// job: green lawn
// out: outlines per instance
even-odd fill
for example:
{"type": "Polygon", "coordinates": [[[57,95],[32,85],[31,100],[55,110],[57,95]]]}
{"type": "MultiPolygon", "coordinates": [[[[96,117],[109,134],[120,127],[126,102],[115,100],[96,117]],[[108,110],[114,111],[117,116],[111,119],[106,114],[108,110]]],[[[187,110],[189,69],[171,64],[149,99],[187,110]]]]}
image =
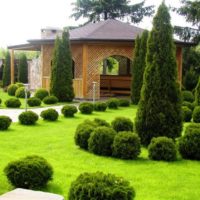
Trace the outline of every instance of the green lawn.
{"type": "Polygon", "coordinates": [[[1,154],[0,171],[0,194],[4,193],[12,189],[3,173],[4,168],[8,162],[27,155],[34,154],[40,155],[46,158],[52,165],[54,169],[54,178],[45,190],[48,191],[64,195],[66,200],[70,184],[81,172],[89,172],[102,171],[106,173],[112,173],[124,177],[129,180],[136,191],[136,200],[198,200],[200,196],[200,162],[194,161],[180,160],[171,163],[163,162],[149,161],[147,154],[147,150],[143,149],[139,159],[134,161],[128,161],[94,155],[78,148],[74,143],[74,133],[77,125],[85,119],[98,117],[106,120],[110,122],[112,120],[117,116],[125,116],[134,119],[137,107],[132,106],[131,108],[121,108],[118,110],[109,110],[104,113],[95,113],[89,116],[80,114],[77,114],[75,118],[71,119],[60,117],[58,122],[47,122],[39,121],[36,126],[23,126],[16,123],[11,125],[10,130],[0,133],[0,150],[1,154]]]}

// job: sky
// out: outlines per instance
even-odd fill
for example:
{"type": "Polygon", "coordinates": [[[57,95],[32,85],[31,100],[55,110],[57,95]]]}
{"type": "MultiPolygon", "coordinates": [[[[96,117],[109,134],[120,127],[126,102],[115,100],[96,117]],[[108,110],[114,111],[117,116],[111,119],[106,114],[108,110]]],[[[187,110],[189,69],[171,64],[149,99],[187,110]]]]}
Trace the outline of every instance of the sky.
{"type": "MultiPolygon", "coordinates": [[[[68,26],[76,26],[81,24],[85,21],[83,19],[76,21],[69,17],[72,13],[73,6],[71,4],[76,0],[0,0],[1,4],[0,15],[1,22],[0,25],[0,47],[6,47],[10,45],[22,44],[26,43],[26,40],[40,38],[40,29],[47,27],[56,27],[60,28],[68,26]]],[[[173,25],[185,25],[184,17],[177,16],[174,12],[171,17],[173,25]]],[[[143,20],[143,22],[137,25],[137,26],[151,30],[152,18],[147,18],[143,20]]],[[[146,5],[155,5],[156,10],[162,1],[163,0],[146,0],[146,5]]],[[[180,5],[179,0],[165,0],[166,5],[170,5],[175,7],[180,5]]],[[[130,0],[133,2],[141,2],[141,0],[130,0]]]]}

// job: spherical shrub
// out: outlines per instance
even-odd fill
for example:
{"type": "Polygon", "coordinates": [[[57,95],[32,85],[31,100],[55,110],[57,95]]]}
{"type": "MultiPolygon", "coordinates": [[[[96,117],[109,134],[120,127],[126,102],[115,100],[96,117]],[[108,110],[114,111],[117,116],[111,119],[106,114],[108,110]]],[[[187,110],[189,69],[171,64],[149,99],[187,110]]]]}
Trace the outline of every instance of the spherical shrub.
{"type": "Polygon", "coordinates": [[[130,101],[127,99],[119,99],[119,106],[122,107],[129,107],[130,105],[130,101]]]}
{"type": "Polygon", "coordinates": [[[9,85],[7,89],[8,95],[13,96],[15,96],[15,93],[18,88],[19,87],[15,84],[10,84],[12,85],[9,85]]]}
{"type": "Polygon", "coordinates": [[[118,109],[119,104],[119,100],[116,98],[112,98],[107,101],[108,108],[113,109],[118,109]]]}
{"type": "Polygon", "coordinates": [[[7,130],[9,126],[10,126],[12,121],[10,117],[6,116],[0,116],[0,130],[7,130]]]}
{"type": "Polygon", "coordinates": [[[133,188],[134,187],[131,187],[129,182],[125,180],[121,177],[116,177],[115,175],[111,174],[105,174],[101,172],[98,172],[94,173],[84,173],[78,176],[78,178],[74,181],[72,183],[70,187],[69,194],[69,200],[122,200],[133,200],[135,196],[135,192],[133,188]]]}
{"type": "Polygon", "coordinates": [[[105,120],[99,118],[95,118],[94,121],[95,124],[96,122],[97,126],[103,126],[110,127],[110,124],[105,120]]]}
{"type": "Polygon", "coordinates": [[[41,104],[41,100],[40,99],[35,97],[32,97],[27,100],[27,104],[31,107],[40,106],[41,104]]]}
{"type": "Polygon", "coordinates": [[[49,96],[49,93],[46,89],[42,88],[41,89],[37,89],[34,95],[34,97],[36,97],[40,99],[42,101],[45,97],[49,96]]]}
{"type": "Polygon", "coordinates": [[[195,106],[194,103],[189,102],[187,101],[183,101],[182,104],[182,106],[186,106],[191,110],[193,111],[195,106]]]}
{"type": "MultiPolygon", "coordinates": [[[[20,87],[16,90],[15,95],[17,98],[25,98],[25,88],[24,87],[20,87]]],[[[27,91],[27,98],[31,97],[30,96],[30,91],[27,91]]]]}
{"type": "Polygon", "coordinates": [[[51,121],[56,121],[57,120],[59,115],[57,111],[54,109],[50,108],[46,110],[43,110],[40,115],[44,120],[51,121]]]}
{"type": "Polygon", "coordinates": [[[19,88],[20,87],[24,87],[24,84],[20,82],[16,82],[15,85],[19,88]]]}
{"type": "Polygon", "coordinates": [[[104,102],[96,102],[94,105],[94,110],[97,111],[101,111],[102,112],[106,111],[107,107],[107,104],[104,102]]]}
{"type": "Polygon", "coordinates": [[[140,139],[138,135],[134,133],[130,132],[128,132],[124,131],[119,133],[115,136],[112,148],[113,152],[112,154],[115,158],[116,157],[124,159],[136,159],[140,153],[141,152],[141,148],[140,139]]]}
{"type": "Polygon", "coordinates": [[[177,159],[177,151],[176,146],[174,142],[171,138],[163,137],[152,138],[151,142],[148,147],[149,157],[150,159],[155,160],[173,161],[177,159]]]}
{"type": "Polygon", "coordinates": [[[43,100],[44,103],[47,104],[56,104],[58,102],[58,98],[54,96],[46,96],[43,100]]]}
{"type": "Polygon", "coordinates": [[[61,110],[62,114],[66,117],[74,117],[74,114],[78,112],[77,107],[73,105],[67,105],[63,106],[63,108],[61,110]]]}
{"type": "Polygon", "coordinates": [[[31,125],[35,124],[38,119],[38,115],[32,111],[24,111],[26,112],[22,112],[18,117],[19,120],[21,124],[26,125],[31,125]]]}
{"type": "Polygon", "coordinates": [[[47,184],[48,181],[52,180],[53,172],[52,166],[43,158],[38,156],[27,156],[25,158],[11,162],[5,167],[4,172],[7,177],[9,181],[13,186],[18,188],[35,189],[39,189],[43,187],[47,184]]]}
{"type": "Polygon", "coordinates": [[[111,123],[111,124],[113,128],[116,132],[125,131],[133,131],[133,123],[129,118],[123,117],[118,117],[114,119],[111,123]]]}
{"type": "Polygon", "coordinates": [[[200,106],[196,106],[194,109],[192,116],[193,120],[193,122],[198,123],[200,123],[200,106]]]}
{"type": "Polygon", "coordinates": [[[21,103],[19,99],[15,98],[9,98],[11,99],[7,99],[5,102],[6,107],[11,108],[19,108],[21,105],[21,103]]]}
{"type": "Polygon", "coordinates": [[[192,117],[192,110],[191,110],[186,106],[182,106],[182,110],[183,120],[185,122],[190,122],[192,117]]]}
{"type": "Polygon", "coordinates": [[[196,160],[200,160],[200,128],[191,128],[186,131],[188,132],[185,132],[184,136],[182,136],[179,140],[179,151],[183,158],[187,159],[196,160]]]}
{"type": "Polygon", "coordinates": [[[82,114],[91,114],[93,112],[93,108],[94,108],[93,104],[88,102],[84,102],[79,105],[79,109],[82,114]]]}
{"type": "Polygon", "coordinates": [[[106,127],[97,127],[91,134],[91,135],[88,141],[88,147],[89,151],[94,153],[95,154],[101,155],[108,156],[112,155],[112,146],[114,138],[116,134],[116,133],[112,128],[106,127]]]}
{"type": "Polygon", "coordinates": [[[192,103],[194,100],[194,96],[192,92],[190,91],[182,91],[182,99],[183,101],[187,101],[192,103]]]}
{"type": "Polygon", "coordinates": [[[88,148],[88,140],[91,134],[95,128],[95,125],[85,123],[84,121],[82,124],[79,124],[76,130],[74,138],[75,140],[75,144],[79,146],[79,147],[87,150],[88,148]]]}

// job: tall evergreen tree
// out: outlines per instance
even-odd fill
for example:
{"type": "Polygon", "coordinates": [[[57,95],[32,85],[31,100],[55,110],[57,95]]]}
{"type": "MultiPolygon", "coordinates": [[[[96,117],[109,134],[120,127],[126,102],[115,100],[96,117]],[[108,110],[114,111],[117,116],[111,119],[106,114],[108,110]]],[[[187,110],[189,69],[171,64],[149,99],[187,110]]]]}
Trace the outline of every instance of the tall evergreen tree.
{"type": "Polygon", "coordinates": [[[153,21],[153,27],[148,40],[147,49],[147,54],[146,59],[147,65],[145,71],[142,89],[141,96],[135,122],[136,126],[136,130],[140,137],[141,137],[141,141],[144,145],[148,145],[153,137],[166,136],[171,138],[175,138],[180,136],[182,128],[181,98],[180,87],[177,81],[177,67],[175,53],[175,47],[172,36],[173,32],[172,27],[170,23],[170,17],[168,9],[164,3],[162,3],[159,8],[157,13],[153,21]]]}
{"type": "Polygon", "coordinates": [[[9,85],[11,81],[11,68],[10,61],[11,57],[10,59],[10,54],[8,50],[5,55],[5,62],[3,70],[3,79],[2,77],[3,83],[3,87],[5,87],[9,85]]]}
{"type": "Polygon", "coordinates": [[[18,72],[18,81],[24,83],[28,83],[28,67],[27,58],[25,54],[23,52],[19,57],[18,72]]]}
{"type": "Polygon", "coordinates": [[[51,78],[50,89],[50,93],[56,96],[59,100],[60,101],[67,101],[69,102],[73,100],[74,96],[72,77],[73,77],[72,72],[72,62],[70,46],[69,39],[69,35],[68,31],[64,31],[62,35],[62,39],[57,38],[55,44],[53,60],[52,65],[51,78]]]}
{"type": "Polygon", "coordinates": [[[199,79],[195,89],[195,105],[200,106],[200,76],[199,79]]]}
{"type": "Polygon", "coordinates": [[[140,99],[140,95],[143,82],[143,76],[146,65],[146,53],[147,47],[148,31],[145,30],[142,35],[141,38],[137,38],[136,40],[135,51],[134,59],[132,67],[132,80],[131,95],[132,103],[137,105],[140,99]]]}

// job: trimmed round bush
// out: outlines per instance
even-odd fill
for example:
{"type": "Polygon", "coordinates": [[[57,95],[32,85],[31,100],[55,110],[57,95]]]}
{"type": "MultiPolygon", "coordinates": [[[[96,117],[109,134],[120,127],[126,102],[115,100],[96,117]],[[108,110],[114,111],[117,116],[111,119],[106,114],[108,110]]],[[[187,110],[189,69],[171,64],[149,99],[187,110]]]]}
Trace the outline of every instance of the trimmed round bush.
{"type": "Polygon", "coordinates": [[[116,132],[127,131],[133,131],[133,123],[129,118],[123,117],[118,117],[114,119],[111,123],[111,124],[113,128],[116,132]]]}
{"type": "Polygon", "coordinates": [[[187,101],[192,103],[194,100],[194,96],[192,92],[190,91],[182,91],[182,99],[183,101],[187,101]]]}
{"type": "Polygon", "coordinates": [[[107,104],[104,102],[96,102],[94,105],[94,110],[97,111],[103,112],[106,111],[107,108],[107,104]]]}
{"type": "MultiPolygon", "coordinates": [[[[25,87],[20,87],[16,90],[15,95],[18,99],[19,98],[25,98],[25,87]]],[[[31,97],[30,96],[30,91],[27,91],[27,98],[31,97]]]]}
{"type": "Polygon", "coordinates": [[[84,121],[82,124],[79,124],[76,130],[74,138],[75,142],[75,144],[79,146],[79,147],[84,149],[87,150],[88,148],[88,138],[89,140],[91,133],[94,131],[95,127],[95,123],[94,125],[85,123],[84,121]]]}
{"type": "Polygon", "coordinates": [[[9,85],[7,89],[8,95],[13,96],[15,96],[15,93],[18,88],[19,87],[15,84],[10,84],[12,85],[9,85]]]}
{"type": "Polygon", "coordinates": [[[193,122],[198,123],[200,123],[200,106],[196,106],[194,109],[192,116],[193,120],[193,122]]]}
{"type": "Polygon", "coordinates": [[[183,101],[182,104],[182,106],[187,106],[189,109],[193,111],[195,106],[193,101],[193,103],[187,101],[183,101]]]}
{"type": "Polygon", "coordinates": [[[79,105],[79,109],[82,114],[92,114],[94,107],[92,103],[88,102],[84,102],[79,105]]]}
{"type": "Polygon", "coordinates": [[[112,148],[113,152],[112,154],[115,158],[116,157],[124,159],[136,159],[140,153],[141,152],[141,148],[140,139],[138,135],[134,133],[130,132],[124,132],[126,131],[118,133],[116,136],[115,136],[112,148]]]}
{"type": "Polygon", "coordinates": [[[175,161],[177,158],[177,151],[176,146],[174,142],[171,138],[163,137],[152,138],[151,142],[148,147],[149,157],[150,159],[155,160],[171,161],[175,161]]]}
{"type": "Polygon", "coordinates": [[[95,118],[94,121],[95,124],[96,122],[97,126],[103,126],[110,127],[110,124],[105,120],[99,118],[95,118]]]}
{"type": "Polygon", "coordinates": [[[12,121],[10,117],[6,116],[0,116],[0,130],[7,130],[11,124],[12,121]]]}
{"type": "Polygon", "coordinates": [[[21,105],[21,103],[19,99],[15,98],[9,98],[11,99],[7,99],[5,102],[6,107],[11,108],[19,108],[21,105]]]}
{"type": "Polygon", "coordinates": [[[185,122],[190,122],[192,117],[192,110],[191,110],[186,106],[182,106],[182,110],[183,120],[185,122]]]}
{"type": "Polygon", "coordinates": [[[43,100],[44,103],[47,104],[56,104],[58,102],[58,98],[54,96],[46,96],[43,100]]]}
{"type": "Polygon", "coordinates": [[[50,108],[46,110],[43,110],[40,115],[44,120],[51,121],[56,121],[57,120],[59,115],[57,111],[54,109],[50,108]]]}
{"type": "Polygon", "coordinates": [[[69,192],[69,200],[133,200],[135,196],[135,192],[133,188],[133,187],[130,186],[130,183],[121,177],[116,177],[115,175],[111,174],[105,174],[101,172],[97,172],[95,173],[84,173],[78,176],[78,178],[74,181],[71,184],[69,192]]]}
{"type": "Polygon", "coordinates": [[[14,187],[19,188],[34,189],[38,189],[42,188],[46,185],[48,181],[52,180],[53,172],[52,166],[42,157],[38,156],[27,156],[27,157],[11,162],[5,167],[4,172],[7,177],[8,180],[14,187]]]}
{"type": "Polygon", "coordinates": [[[119,106],[122,107],[129,107],[130,105],[130,101],[127,99],[119,99],[119,106]]]}
{"type": "Polygon", "coordinates": [[[88,147],[89,151],[95,154],[106,156],[108,156],[112,155],[112,146],[114,138],[116,134],[116,133],[112,128],[106,127],[97,127],[91,134],[91,135],[88,141],[88,147]]]}
{"type": "Polygon", "coordinates": [[[24,125],[31,125],[35,124],[38,119],[39,118],[37,114],[32,111],[24,111],[26,112],[22,112],[18,117],[20,123],[24,125]]]}
{"type": "Polygon", "coordinates": [[[34,97],[38,98],[42,101],[45,97],[49,96],[49,92],[45,89],[43,88],[39,88],[41,89],[37,89],[34,95],[34,97]]]}
{"type": "Polygon", "coordinates": [[[40,106],[41,104],[41,100],[40,99],[35,97],[32,97],[27,100],[27,104],[31,107],[40,106]]]}
{"type": "Polygon", "coordinates": [[[66,105],[64,106],[63,106],[61,110],[62,114],[66,117],[74,117],[74,114],[78,112],[78,110],[76,106],[72,105],[66,105]]]}
{"type": "Polygon", "coordinates": [[[179,140],[179,151],[183,158],[186,159],[196,160],[200,160],[200,128],[193,128],[191,126],[189,130],[188,128],[184,135],[179,140]]]}
{"type": "Polygon", "coordinates": [[[115,98],[112,98],[108,100],[107,103],[108,108],[113,109],[118,109],[119,103],[119,99],[115,98]]]}
{"type": "Polygon", "coordinates": [[[20,82],[16,82],[15,85],[19,88],[20,87],[24,87],[24,84],[20,82]]]}

